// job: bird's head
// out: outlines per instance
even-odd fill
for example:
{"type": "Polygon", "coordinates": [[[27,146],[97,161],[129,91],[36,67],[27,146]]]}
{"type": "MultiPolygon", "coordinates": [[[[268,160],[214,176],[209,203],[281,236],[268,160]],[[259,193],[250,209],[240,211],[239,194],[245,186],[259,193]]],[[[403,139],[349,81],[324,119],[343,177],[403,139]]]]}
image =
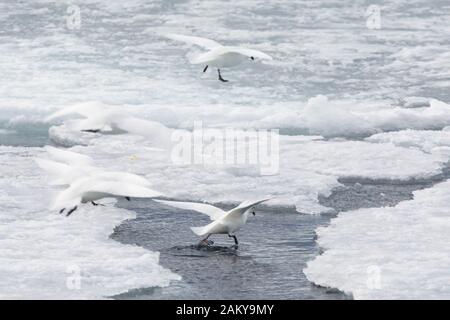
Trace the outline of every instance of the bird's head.
{"type": "Polygon", "coordinates": [[[254,207],[253,207],[249,209],[249,211],[252,215],[253,213],[253,216],[256,216],[255,209],[254,207]]]}
{"type": "Polygon", "coordinates": [[[252,55],[250,58],[251,60],[255,60],[255,59],[252,55]]]}

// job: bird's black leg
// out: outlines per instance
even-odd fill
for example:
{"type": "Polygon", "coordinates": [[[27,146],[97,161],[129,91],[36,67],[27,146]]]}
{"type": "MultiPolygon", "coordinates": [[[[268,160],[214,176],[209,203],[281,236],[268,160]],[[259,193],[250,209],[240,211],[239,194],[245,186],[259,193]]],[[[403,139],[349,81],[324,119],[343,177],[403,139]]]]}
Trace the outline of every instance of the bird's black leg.
{"type": "Polygon", "coordinates": [[[223,82],[228,82],[228,80],[223,79],[221,75],[220,69],[218,69],[218,74],[219,78],[218,79],[223,82]]]}
{"type": "Polygon", "coordinates": [[[208,67],[208,65],[205,65],[207,66],[203,69],[203,73],[207,71],[208,67]]]}
{"type": "Polygon", "coordinates": [[[77,206],[73,207],[71,210],[70,209],[66,215],[66,217],[70,216],[77,208],[77,206]]]}
{"type": "Polygon", "coordinates": [[[124,198],[128,201],[130,201],[130,197],[126,197],[124,198]]]}
{"type": "Polygon", "coordinates": [[[207,245],[205,246],[211,245],[215,242],[212,241],[207,239],[212,235],[210,234],[208,234],[206,238],[205,238],[199,242],[198,246],[200,246],[207,245]]]}
{"type": "Polygon", "coordinates": [[[97,133],[101,130],[99,129],[85,129],[80,131],[84,132],[97,133]]]}
{"type": "Polygon", "coordinates": [[[235,245],[237,246],[239,244],[236,236],[234,235],[228,234],[228,236],[234,238],[235,245]]]}
{"type": "Polygon", "coordinates": [[[102,206],[106,206],[105,205],[96,203],[97,202],[91,201],[91,203],[95,206],[100,206],[98,205],[102,206]]]}
{"type": "Polygon", "coordinates": [[[62,208],[59,212],[61,215],[65,210],[65,208],[62,208]]]}

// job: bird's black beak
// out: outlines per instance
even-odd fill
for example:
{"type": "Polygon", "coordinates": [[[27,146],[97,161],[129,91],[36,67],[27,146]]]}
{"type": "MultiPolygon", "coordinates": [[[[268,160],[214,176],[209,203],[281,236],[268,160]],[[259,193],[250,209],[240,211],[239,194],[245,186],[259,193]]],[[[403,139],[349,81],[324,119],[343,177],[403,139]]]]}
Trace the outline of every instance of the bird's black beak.
{"type": "Polygon", "coordinates": [[[252,59],[250,60],[254,60],[254,57],[253,56],[249,57],[252,59]]]}

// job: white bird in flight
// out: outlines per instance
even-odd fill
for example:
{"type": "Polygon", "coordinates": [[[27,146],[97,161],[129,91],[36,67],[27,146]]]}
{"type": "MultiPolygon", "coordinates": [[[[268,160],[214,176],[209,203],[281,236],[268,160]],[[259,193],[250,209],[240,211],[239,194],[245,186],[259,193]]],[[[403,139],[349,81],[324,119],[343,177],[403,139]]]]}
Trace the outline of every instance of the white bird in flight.
{"type": "Polygon", "coordinates": [[[242,227],[246,222],[250,213],[255,215],[254,207],[263,202],[270,200],[271,198],[264,199],[253,201],[245,201],[236,207],[228,211],[226,211],[209,204],[189,202],[184,202],[161,200],[154,200],[156,201],[177,208],[195,211],[208,215],[213,222],[203,227],[191,227],[192,231],[199,236],[207,236],[199,242],[199,246],[204,244],[208,245],[214,243],[207,239],[213,234],[228,234],[228,236],[233,238],[236,246],[239,244],[236,236],[234,233],[242,227]]]}
{"type": "Polygon", "coordinates": [[[94,161],[91,157],[73,151],[57,148],[50,146],[45,146],[44,148],[49,155],[66,163],[63,163],[47,159],[37,158],[35,160],[40,168],[44,170],[56,179],[50,181],[50,185],[69,185],[81,177],[97,177],[107,179],[112,179],[116,181],[122,181],[129,182],[146,187],[150,186],[150,182],[142,176],[130,173],[118,171],[107,171],[101,168],[93,166],[94,161]]]}
{"type": "Polygon", "coordinates": [[[213,40],[199,37],[174,34],[168,34],[164,37],[174,40],[196,45],[209,50],[196,56],[190,62],[193,64],[200,64],[205,65],[203,72],[206,72],[209,66],[217,67],[218,73],[218,79],[223,82],[227,82],[228,80],[223,79],[220,70],[220,68],[235,66],[249,59],[254,60],[257,58],[264,60],[272,60],[272,57],[260,51],[237,46],[225,46],[213,40]]]}
{"type": "Polygon", "coordinates": [[[115,197],[113,198],[123,197],[129,200],[130,197],[139,198],[152,198],[162,196],[160,192],[148,188],[140,185],[122,180],[116,180],[109,178],[95,176],[81,178],[72,183],[68,188],[59,193],[54,202],[50,210],[57,210],[61,213],[68,209],[66,216],[68,216],[74,212],[81,203],[86,203],[90,202],[97,206],[98,204],[94,202],[103,198],[115,197]]]}
{"type": "Polygon", "coordinates": [[[78,165],[71,165],[37,157],[35,160],[40,168],[51,174],[55,178],[49,182],[52,185],[70,185],[81,177],[95,177],[120,181],[130,182],[142,186],[150,186],[150,182],[146,179],[138,175],[126,172],[116,171],[106,171],[99,167],[78,165]]]}
{"type": "Polygon", "coordinates": [[[92,158],[86,155],[65,149],[61,149],[48,145],[43,148],[49,155],[50,155],[54,158],[63,162],[73,165],[78,165],[89,166],[93,164],[94,162],[92,158]]]}
{"type": "Polygon", "coordinates": [[[152,144],[159,147],[166,148],[170,145],[172,130],[158,122],[148,120],[139,118],[129,115],[126,111],[121,108],[112,106],[107,106],[102,104],[89,102],[85,103],[77,104],[61,109],[46,117],[45,121],[51,121],[57,118],[73,115],[81,116],[84,119],[77,119],[67,123],[72,130],[96,133],[109,133],[114,134],[127,132],[129,133],[143,136],[152,144]]]}
{"type": "Polygon", "coordinates": [[[149,188],[150,182],[142,176],[130,173],[117,171],[107,171],[101,168],[92,166],[94,160],[86,155],[71,151],[56,148],[46,145],[45,149],[51,156],[67,163],[58,162],[46,159],[37,158],[36,161],[40,167],[57,178],[51,184],[62,185],[68,185],[69,187],[58,195],[51,209],[59,209],[61,214],[68,208],[67,216],[77,209],[79,204],[90,202],[95,206],[100,205],[94,201],[107,197],[123,197],[129,201],[131,197],[138,197],[151,198],[163,195],[162,194],[149,188]]]}

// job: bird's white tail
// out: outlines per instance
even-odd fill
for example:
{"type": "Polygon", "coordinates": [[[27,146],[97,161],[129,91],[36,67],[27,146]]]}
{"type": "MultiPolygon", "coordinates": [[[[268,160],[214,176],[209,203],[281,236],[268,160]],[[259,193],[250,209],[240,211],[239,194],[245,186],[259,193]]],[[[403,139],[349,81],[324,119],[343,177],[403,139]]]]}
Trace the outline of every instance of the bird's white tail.
{"type": "Polygon", "coordinates": [[[203,226],[205,227],[191,227],[191,229],[196,235],[201,236],[205,235],[207,232],[207,226],[203,226]]]}

